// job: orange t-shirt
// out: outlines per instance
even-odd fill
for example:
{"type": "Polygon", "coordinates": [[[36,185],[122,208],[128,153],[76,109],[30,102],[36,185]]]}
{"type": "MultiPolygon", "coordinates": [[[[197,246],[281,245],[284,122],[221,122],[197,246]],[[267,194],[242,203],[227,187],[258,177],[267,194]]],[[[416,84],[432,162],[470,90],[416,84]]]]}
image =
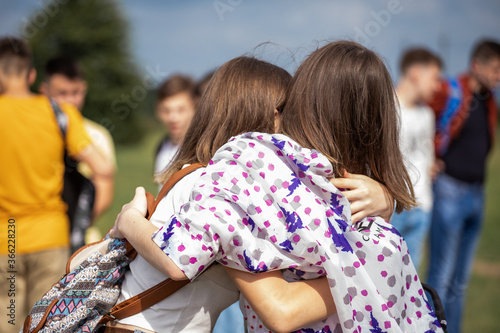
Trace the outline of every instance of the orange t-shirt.
{"type": "MultiPolygon", "coordinates": [[[[12,240],[15,236],[15,252],[19,254],[45,250],[69,245],[69,224],[66,212],[66,205],[61,198],[64,168],[63,158],[65,143],[48,99],[40,94],[29,97],[0,96],[0,254],[13,253],[12,240]]],[[[88,146],[91,142],[83,126],[83,121],[80,113],[70,105],[62,104],[61,108],[68,118],[66,145],[69,154],[75,156],[88,146]]]]}

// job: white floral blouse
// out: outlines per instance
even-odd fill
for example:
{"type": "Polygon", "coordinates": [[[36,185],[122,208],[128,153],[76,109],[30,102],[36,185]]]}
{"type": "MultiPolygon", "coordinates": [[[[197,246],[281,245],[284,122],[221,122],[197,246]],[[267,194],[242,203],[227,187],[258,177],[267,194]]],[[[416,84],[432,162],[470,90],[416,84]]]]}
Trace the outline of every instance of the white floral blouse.
{"type": "MultiPolygon", "coordinates": [[[[154,242],[179,266],[190,279],[194,279],[213,261],[241,270],[255,273],[286,268],[285,276],[288,280],[317,278],[326,274],[338,313],[297,332],[419,332],[442,332],[439,323],[429,305],[404,240],[392,226],[380,218],[366,218],[352,225],[349,202],[326,178],[332,176],[332,164],[316,150],[303,148],[286,136],[279,134],[247,133],[233,138],[219,149],[192,190],[190,200],[153,237],[154,242]]],[[[262,324],[248,304],[243,304],[249,332],[270,332],[262,324]]]]}

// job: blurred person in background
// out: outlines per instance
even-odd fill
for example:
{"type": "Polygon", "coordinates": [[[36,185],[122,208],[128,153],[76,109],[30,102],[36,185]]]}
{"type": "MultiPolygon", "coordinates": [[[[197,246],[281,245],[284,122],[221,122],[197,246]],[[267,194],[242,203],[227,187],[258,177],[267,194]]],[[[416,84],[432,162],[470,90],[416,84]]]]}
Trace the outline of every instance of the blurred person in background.
{"type": "Polygon", "coordinates": [[[431,169],[434,163],[434,142],[435,120],[433,110],[426,104],[439,87],[442,63],[439,57],[428,50],[423,48],[414,48],[406,51],[403,55],[400,62],[400,69],[401,77],[397,85],[396,90],[399,101],[399,114],[401,123],[400,136],[400,143],[406,165],[413,184],[416,198],[419,205],[411,210],[402,212],[393,216],[392,223],[406,240],[412,260],[418,270],[423,246],[430,227],[432,200],[432,188],[431,169]]]}
{"type": "Polygon", "coordinates": [[[3,140],[0,146],[0,216],[0,316],[0,333],[18,332],[21,328],[27,311],[64,272],[69,255],[69,226],[66,207],[61,197],[63,185],[64,162],[63,155],[65,148],[70,156],[89,165],[94,175],[101,177],[112,177],[113,165],[99,154],[84,128],[81,115],[72,105],[61,103],[60,108],[67,118],[69,124],[65,143],[61,134],[50,102],[47,97],[31,93],[29,87],[35,81],[36,73],[32,67],[31,50],[21,39],[7,37],[0,39],[0,132],[3,140]]]}
{"type": "MultiPolygon", "coordinates": [[[[70,58],[64,57],[57,57],[49,60],[45,66],[44,80],[40,86],[40,92],[58,103],[69,103],[82,112],[87,91],[87,86],[82,69],[76,61],[70,58]]],[[[95,188],[95,198],[93,207],[84,207],[84,209],[90,211],[82,213],[90,217],[89,223],[99,217],[112,204],[114,192],[114,174],[108,177],[101,177],[93,174],[89,166],[85,163],[78,163],[77,168],[78,172],[88,179],[91,180],[95,188]]],[[[110,164],[115,165],[115,152],[113,140],[109,132],[106,128],[91,120],[84,117],[83,119],[84,127],[91,139],[98,153],[110,164]]],[[[101,237],[98,227],[93,226],[87,228],[72,230],[72,237],[73,251],[84,245],[85,241],[85,229],[87,229],[87,242],[98,241],[101,237]]],[[[69,194],[77,200],[80,193],[73,194],[69,194]]],[[[70,218],[79,218],[71,213],[70,218]]],[[[65,181],[70,181],[67,176],[65,181]]],[[[74,165],[75,163],[68,163],[74,165]]]]}
{"type": "Polygon", "coordinates": [[[160,86],[157,93],[157,101],[155,111],[157,117],[165,127],[167,133],[158,146],[155,155],[154,170],[155,174],[159,173],[165,169],[175,155],[179,147],[190,124],[195,111],[196,100],[195,91],[196,85],[192,78],[182,75],[177,74],[168,78],[160,86]]]}
{"type": "Polygon", "coordinates": [[[436,168],[437,175],[434,184],[434,198],[430,238],[430,259],[428,283],[437,290],[443,300],[450,333],[459,332],[465,294],[482,225],[484,206],[484,183],[486,176],[486,161],[495,139],[497,124],[497,112],[496,101],[492,93],[500,81],[500,44],[490,40],[482,40],[473,48],[468,72],[443,82],[430,104],[436,113],[436,124],[435,147],[437,159],[436,168]]]}

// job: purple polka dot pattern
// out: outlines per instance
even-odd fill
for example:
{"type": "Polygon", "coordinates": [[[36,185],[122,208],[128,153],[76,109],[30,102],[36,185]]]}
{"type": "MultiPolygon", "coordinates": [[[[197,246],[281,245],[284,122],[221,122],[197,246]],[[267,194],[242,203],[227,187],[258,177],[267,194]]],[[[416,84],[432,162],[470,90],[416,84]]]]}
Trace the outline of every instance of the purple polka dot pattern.
{"type": "MultiPolygon", "coordinates": [[[[443,332],[429,307],[405,243],[397,231],[380,218],[366,218],[352,225],[349,202],[325,177],[331,177],[332,164],[317,151],[303,148],[286,136],[257,133],[247,133],[233,138],[219,149],[193,188],[189,202],[153,236],[153,241],[193,280],[212,262],[217,261],[232,268],[252,272],[285,269],[284,276],[289,281],[315,278],[326,274],[338,313],[324,320],[297,331],[304,332],[443,332]]],[[[242,301],[248,332],[269,332],[246,302],[242,301]]]]}

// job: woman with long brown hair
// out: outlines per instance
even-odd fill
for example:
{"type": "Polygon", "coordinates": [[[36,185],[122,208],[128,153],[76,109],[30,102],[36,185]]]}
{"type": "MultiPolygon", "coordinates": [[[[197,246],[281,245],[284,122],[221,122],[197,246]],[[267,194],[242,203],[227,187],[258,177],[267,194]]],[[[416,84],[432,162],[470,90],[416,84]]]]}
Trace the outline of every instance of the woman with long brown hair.
{"type": "MultiPolygon", "coordinates": [[[[285,103],[287,89],[291,78],[287,72],[276,66],[250,57],[238,57],[226,63],[217,70],[201,100],[179,151],[169,168],[158,177],[163,182],[186,165],[196,163],[209,164],[213,154],[233,136],[249,131],[273,132],[275,128],[275,111],[285,103]]],[[[197,279],[167,299],[137,315],[125,319],[113,325],[126,329],[139,329],[143,331],[174,332],[201,332],[211,330],[218,315],[222,309],[235,301],[235,289],[226,275],[221,272],[223,266],[217,265],[208,269],[197,279]]],[[[203,175],[203,169],[199,169],[185,177],[162,199],[150,223],[144,220],[130,220],[134,225],[121,228],[126,220],[124,212],[120,215],[116,230],[110,234],[115,237],[125,236],[141,255],[130,264],[130,271],[126,274],[119,302],[126,299],[166,279],[161,263],[165,256],[151,240],[151,234],[164,224],[171,215],[181,210],[183,204],[189,201],[189,195],[195,183],[203,175]],[[144,241],[149,242],[142,247],[144,241]]],[[[328,289],[326,280],[324,279],[289,285],[277,271],[262,277],[272,280],[271,286],[283,287],[287,291],[294,290],[289,296],[308,295],[311,312],[318,306],[325,308],[324,304],[332,301],[331,297],[318,294],[315,290],[328,289]]],[[[281,293],[275,297],[267,294],[269,298],[285,304],[291,302],[281,293]]],[[[384,208],[388,206],[382,198],[380,206],[384,208]]],[[[304,320],[312,320],[306,315],[304,320]]],[[[142,188],[137,193],[144,193],[142,188]]]]}

